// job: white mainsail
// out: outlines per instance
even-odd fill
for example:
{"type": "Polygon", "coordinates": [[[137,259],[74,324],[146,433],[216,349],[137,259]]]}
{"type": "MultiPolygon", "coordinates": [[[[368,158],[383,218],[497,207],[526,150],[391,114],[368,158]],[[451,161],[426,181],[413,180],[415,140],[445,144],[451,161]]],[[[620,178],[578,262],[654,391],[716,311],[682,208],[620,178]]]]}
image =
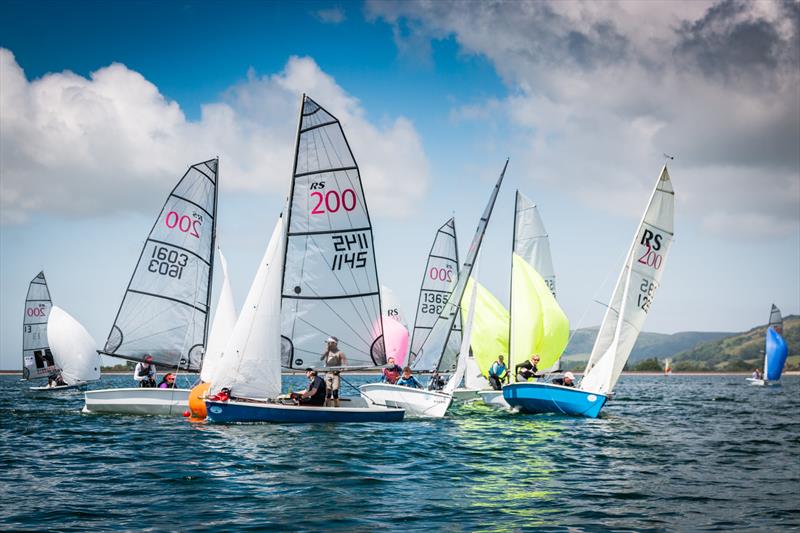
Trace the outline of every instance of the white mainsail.
{"type": "Polygon", "coordinates": [[[155,363],[195,371],[200,369],[207,336],[214,254],[217,196],[218,160],[214,159],[191,166],[169,195],[147,238],[103,350],[103,354],[138,361],[146,354],[151,355],[155,363]]]}
{"type": "Polygon", "coordinates": [[[282,291],[282,365],[291,368],[319,367],[325,339],[332,336],[338,338],[338,346],[346,354],[348,366],[377,366],[386,362],[382,335],[383,331],[379,284],[375,258],[372,229],[358,167],[338,119],[304,94],[299,122],[294,165],[286,224],[286,245],[282,291]]]}
{"type": "Polygon", "coordinates": [[[616,384],[644,323],[655,293],[659,287],[665,261],[673,239],[674,215],[674,192],[666,166],[662,170],[629,250],[590,356],[580,388],[584,390],[604,394],[610,393],[616,384]]]}
{"type": "MultiPolygon", "coordinates": [[[[472,326],[474,319],[476,307],[476,301],[478,292],[476,284],[472,284],[472,289],[465,297],[469,299],[470,303],[466,323],[464,327],[463,334],[458,356],[455,370],[443,388],[443,392],[452,395],[456,389],[460,386],[468,370],[468,362],[470,358],[470,345],[472,326]]],[[[476,265],[475,272],[475,278],[478,278],[478,269],[476,265]]]]}
{"type": "Polygon", "coordinates": [[[457,282],[428,336],[420,347],[412,366],[415,371],[432,371],[438,368],[447,349],[452,330],[458,316],[459,307],[468,281],[471,275],[475,259],[478,253],[502,182],[508,165],[508,159],[493,189],[486,207],[480,219],[463,267],[458,276],[457,282]]]}
{"type": "Polygon", "coordinates": [[[94,339],[83,326],[73,317],[65,311],[57,306],[53,305],[47,327],[47,336],[56,364],[61,370],[61,376],[67,385],[75,385],[100,379],[101,373],[101,359],[96,350],[96,343],[94,339]]]}
{"type": "Polygon", "coordinates": [[[261,398],[273,398],[281,393],[281,362],[279,356],[281,345],[281,302],[280,298],[285,240],[284,224],[282,216],[277,222],[235,326],[212,376],[210,390],[215,393],[226,387],[238,397],[261,398]]]}
{"type": "MultiPolygon", "coordinates": [[[[459,273],[458,245],[454,217],[450,219],[438,229],[429,253],[420,289],[411,344],[412,361],[414,359],[436,323],[456,285],[459,273]]],[[[439,371],[450,371],[455,363],[461,341],[461,321],[459,316],[455,321],[444,353],[438,366],[439,371]]]]}
{"type": "Polygon", "coordinates": [[[46,377],[57,370],[52,353],[47,340],[47,326],[52,306],[52,302],[44,273],[40,272],[30,283],[26,298],[23,320],[23,377],[27,380],[46,377]]]}
{"type": "Polygon", "coordinates": [[[214,375],[215,371],[223,352],[236,324],[237,317],[231,284],[225,258],[219,249],[218,254],[223,274],[223,282],[215,310],[213,320],[208,338],[207,348],[204,355],[200,377],[202,381],[209,382],[214,375]]]}

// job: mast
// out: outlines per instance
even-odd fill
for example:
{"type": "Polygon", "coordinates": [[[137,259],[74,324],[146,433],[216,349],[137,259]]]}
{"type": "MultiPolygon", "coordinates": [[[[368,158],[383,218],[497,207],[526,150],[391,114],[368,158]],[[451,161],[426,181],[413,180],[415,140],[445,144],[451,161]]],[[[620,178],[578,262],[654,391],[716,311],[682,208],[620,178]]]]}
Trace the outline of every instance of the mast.
{"type": "MultiPolygon", "coordinates": [[[[217,208],[218,202],[219,180],[219,157],[215,157],[215,163],[216,170],[213,203],[213,211],[214,215],[212,219],[210,263],[212,266],[209,270],[205,305],[206,309],[204,330],[203,337],[203,357],[205,354],[205,348],[207,346],[211,301],[215,254],[216,250],[217,208]]],[[[202,359],[201,361],[201,369],[202,367],[202,359]]]]}
{"type": "Polygon", "coordinates": [[[519,205],[519,190],[516,190],[515,197],[512,235],[510,260],[511,258],[511,265],[509,281],[509,336],[508,334],[509,344],[508,363],[509,383],[516,383],[516,374],[513,365],[513,331],[512,322],[514,318],[513,309],[513,278],[514,274],[513,261],[516,245],[516,239],[517,217],[519,205]]]}

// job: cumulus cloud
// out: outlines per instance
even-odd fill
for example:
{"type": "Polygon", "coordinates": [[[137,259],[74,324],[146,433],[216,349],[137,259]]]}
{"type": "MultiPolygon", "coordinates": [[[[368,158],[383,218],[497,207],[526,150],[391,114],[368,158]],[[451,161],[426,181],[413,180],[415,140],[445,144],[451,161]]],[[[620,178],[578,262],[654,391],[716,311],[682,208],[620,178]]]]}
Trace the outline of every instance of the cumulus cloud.
{"type": "Polygon", "coordinates": [[[718,233],[740,232],[751,236],[784,234],[798,230],[800,191],[800,4],[796,2],[748,2],[740,0],[713,2],[500,2],[373,1],[367,4],[368,17],[392,24],[401,54],[421,40],[454,38],[463,53],[484,55],[509,87],[509,97],[481,102],[463,102],[451,114],[454,120],[502,120],[506,127],[489,129],[511,148],[514,168],[536,182],[562,188],[598,207],[637,214],[656,174],[663,151],[677,156],[673,169],[679,209],[698,220],[706,232],[718,233]]]}
{"type": "Polygon", "coordinates": [[[411,213],[426,189],[429,178],[428,163],[415,127],[407,118],[388,119],[379,126],[370,122],[358,100],[343,89],[310,58],[291,57],[281,72],[262,77],[250,71],[246,80],[226,90],[219,100],[202,106],[200,120],[188,121],[177,102],[166,99],[155,85],[136,72],[116,63],[93,72],[88,79],[69,72],[48,74],[30,82],[10,51],[0,48],[0,215],[4,223],[23,221],[37,212],[74,216],[92,216],[122,209],[139,210],[150,195],[163,193],[191,164],[219,155],[221,163],[220,188],[224,191],[260,191],[284,194],[288,190],[300,93],[307,93],[341,120],[360,167],[371,209],[380,216],[403,217],[411,213]],[[405,185],[400,190],[392,186],[400,181],[405,185]]]}

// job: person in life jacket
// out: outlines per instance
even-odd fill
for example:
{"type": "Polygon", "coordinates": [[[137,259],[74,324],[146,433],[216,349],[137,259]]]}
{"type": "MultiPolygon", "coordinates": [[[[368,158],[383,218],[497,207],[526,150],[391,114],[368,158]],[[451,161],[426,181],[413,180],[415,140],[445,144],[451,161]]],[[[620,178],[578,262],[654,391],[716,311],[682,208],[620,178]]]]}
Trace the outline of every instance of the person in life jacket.
{"type": "Polygon", "coordinates": [[[138,383],[139,387],[156,387],[157,372],[151,355],[147,354],[144,357],[142,362],[138,362],[134,370],[133,377],[138,383]]]}
{"type": "Polygon", "coordinates": [[[491,366],[488,372],[489,382],[494,390],[501,390],[503,381],[507,378],[508,370],[504,360],[504,355],[498,355],[497,359],[491,366]]]}
{"type": "Polygon", "coordinates": [[[290,396],[298,405],[324,406],[326,401],[326,384],[324,380],[318,376],[316,371],[311,368],[306,368],[306,375],[309,381],[307,389],[300,393],[291,393],[290,396]]]}
{"type": "Polygon", "coordinates": [[[541,377],[537,374],[538,370],[537,366],[540,359],[539,355],[535,354],[530,357],[531,358],[515,366],[517,381],[526,381],[533,377],[541,377]]]}
{"type": "Polygon", "coordinates": [[[398,381],[402,372],[402,368],[396,364],[395,358],[390,356],[387,361],[387,367],[383,368],[382,373],[381,382],[385,383],[394,384],[398,381]]]}
{"type": "MultiPolygon", "coordinates": [[[[338,349],[338,339],[335,337],[330,337],[326,339],[326,349],[323,353],[320,359],[324,362],[324,367],[341,367],[347,365],[347,359],[344,353],[338,349]]],[[[334,407],[339,407],[340,371],[338,370],[330,371],[325,374],[325,383],[327,392],[326,400],[326,404],[333,403],[334,407]]]]}
{"type": "Polygon", "coordinates": [[[552,380],[552,384],[561,385],[567,387],[575,387],[575,378],[573,373],[568,371],[564,374],[563,378],[556,378],[552,380]]]}
{"type": "Polygon", "coordinates": [[[157,388],[176,388],[176,375],[173,373],[167,373],[162,379],[157,388]]]}
{"type": "Polygon", "coordinates": [[[399,379],[396,384],[402,386],[421,389],[423,388],[419,381],[412,375],[412,371],[410,366],[404,367],[402,376],[399,379]]]}

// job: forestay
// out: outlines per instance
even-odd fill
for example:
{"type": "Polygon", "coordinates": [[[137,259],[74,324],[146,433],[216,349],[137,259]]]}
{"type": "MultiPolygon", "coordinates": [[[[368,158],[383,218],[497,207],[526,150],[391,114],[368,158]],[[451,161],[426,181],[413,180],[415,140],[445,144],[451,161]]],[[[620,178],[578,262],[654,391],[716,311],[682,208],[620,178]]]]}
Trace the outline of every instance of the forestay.
{"type": "Polygon", "coordinates": [[[211,391],[215,393],[226,387],[237,397],[262,398],[273,398],[281,393],[281,371],[279,355],[280,346],[281,312],[280,287],[282,279],[282,261],[284,254],[285,239],[283,219],[279,217],[237,321],[211,378],[211,391]]]}
{"type": "Polygon", "coordinates": [[[626,258],[589,359],[583,380],[580,386],[583,390],[605,394],[612,392],[640,332],[660,283],[666,258],[673,239],[674,207],[674,191],[665,165],[657,182],[626,258]]]}
{"type": "Polygon", "coordinates": [[[228,274],[227,263],[221,251],[217,250],[223,274],[223,282],[215,310],[213,320],[208,338],[207,348],[204,354],[200,376],[202,381],[209,382],[215,373],[215,368],[218,364],[223,352],[236,324],[237,317],[231,284],[228,274]]]}
{"type": "MultiPolygon", "coordinates": [[[[434,326],[454,288],[459,274],[459,264],[457,238],[454,217],[450,219],[438,229],[429,253],[420,289],[411,344],[412,360],[416,356],[434,326]]],[[[461,321],[459,315],[456,319],[442,359],[438,366],[439,370],[450,370],[456,359],[461,341],[461,321]]]]}
{"type": "Polygon", "coordinates": [[[362,187],[359,169],[338,120],[310,98],[304,95],[299,123],[287,221],[287,239],[282,290],[282,362],[285,367],[300,368],[320,365],[325,339],[331,335],[339,339],[338,346],[346,355],[349,366],[371,366],[384,364],[386,360],[382,334],[381,305],[371,223],[362,187]]]}
{"type": "Polygon", "coordinates": [[[447,300],[430,333],[419,349],[415,360],[412,366],[416,371],[432,371],[439,368],[448,345],[452,329],[457,318],[460,304],[468,281],[471,275],[475,259],[479,251],[508,164],[507,160],[493,189],[486,207],[480,219],[463,267],[458,275],[457,282],[451,294],[447,300]]]}
{"type": "Polygon", "coordinates": [[[149,353],[158,364],[196,371],[200,369],[207,333],[216,222],[218,160],[210,160],[191,166],[169,195],[146,241],[105,345],[104,353],[129,360],[140,360],[149,353]]]}
{"type": "Polygon", "coordinates": [[[23,378],[32,379],[46,377],[57,370],[52,353],[47,340],[47,325],[52,306],[51,298],[44,273],[40,272],[30,283],[26,298],[23,320],[23,378]]]}
{"type": "Polygon", "coordinates": [[[57,306],[53,306],[47,328],[48,341],[51,347],[56,364],[61,370],[61,376],[67,385],[75,385],[100,379],[101,373],[101,362],[100,357],[96,350],[96,342],[82,325],[72,316],[57,306]]]}

